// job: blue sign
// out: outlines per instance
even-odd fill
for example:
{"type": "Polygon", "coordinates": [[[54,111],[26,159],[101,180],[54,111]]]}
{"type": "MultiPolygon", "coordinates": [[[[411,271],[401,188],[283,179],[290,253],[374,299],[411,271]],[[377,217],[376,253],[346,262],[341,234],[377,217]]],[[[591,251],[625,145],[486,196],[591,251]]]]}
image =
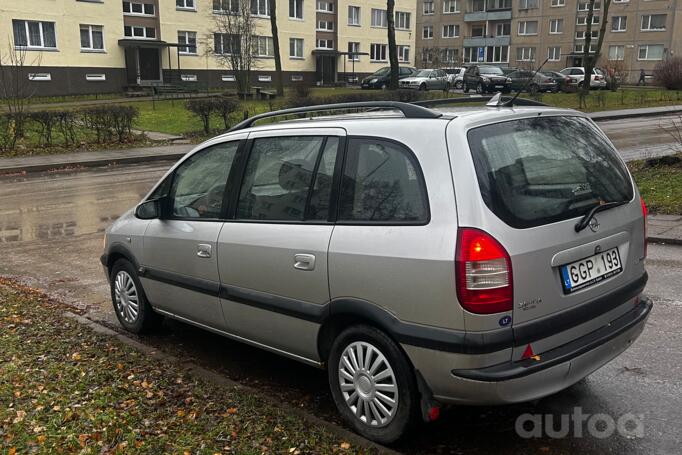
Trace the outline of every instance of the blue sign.
{"type": "Polygon", "coordinates": [[[483,62],[484,61],[484,57],[485,49],[486,48],[480,47],[478,49],[478,60],[479,62],[483,62]]]}

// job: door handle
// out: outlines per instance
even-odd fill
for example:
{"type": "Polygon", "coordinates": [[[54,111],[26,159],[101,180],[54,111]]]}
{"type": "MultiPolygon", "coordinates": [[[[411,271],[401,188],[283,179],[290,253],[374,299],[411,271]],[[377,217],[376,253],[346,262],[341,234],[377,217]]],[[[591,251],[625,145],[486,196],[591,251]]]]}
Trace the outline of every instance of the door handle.
{"type": "Polygon", "coordinates": [[[294,268],[298,270],[309,271],[314,270],[315,266],[315,256],[311,254],[295,254],[294,259],[294,268]]]}
{"type": "Polygon", "coordinates": [[[197,256],[201,258],[210,258],[212,255],[212,246],[209,244],[198,244],[197,247],[197,256]]]}

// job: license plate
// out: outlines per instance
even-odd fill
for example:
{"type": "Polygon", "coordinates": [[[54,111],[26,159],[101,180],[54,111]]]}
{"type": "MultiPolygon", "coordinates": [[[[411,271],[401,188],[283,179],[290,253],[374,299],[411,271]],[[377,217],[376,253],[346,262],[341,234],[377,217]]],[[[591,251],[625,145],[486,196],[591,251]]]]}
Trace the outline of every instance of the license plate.
{"type": "Polygon", "coordinates": [[[564,293],[568,294],[590,286],[616,275],[623,270],[618,248],[616,247],[581,260],[562,266],[561,271],[562,282],[564,293]]]}
{"type": "Polygon", "coordinates": [[[503,86],[501,85],[496,85],[495,88],[503,88],[503,86]]]}

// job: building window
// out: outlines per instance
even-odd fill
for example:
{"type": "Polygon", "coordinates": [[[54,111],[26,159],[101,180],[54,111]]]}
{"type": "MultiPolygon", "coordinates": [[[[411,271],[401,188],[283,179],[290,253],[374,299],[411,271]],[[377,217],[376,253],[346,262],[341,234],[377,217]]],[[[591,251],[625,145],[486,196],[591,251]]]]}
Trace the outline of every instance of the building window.
{"type": "Polygon", "coordinates": [[[387,44],[382,44],[372,43],[370,47],[370,61],[387,61],[387,44]]]}
{"type": "Polygon", "coordinates": [[[334,22],[332,21],[320,20],[322,21],[318,21],[317,28],[318,31],[333,31],[334,27],[334,22]]]}
{"type": "Polygon", "coordinates": [[[291,81],[294,82],[300,82],[304,80],[304,79],[303,75],[298,74],[294,74],[292,75],[291,76],[291,81]]]}
{"type": "Polygon", "coordinates": [[[611,28],[612,32],[625,32],[627,28],[627,16],[613,16],[612,19],[612,24],[611,28]]]}
{"type": "MultiPolygon", "coordinates": [[[[578,11],[589,11],[589,9],[590,1],[579,1],[577,7],[578,11]]],[[[601,6],[599,1],[594,2],[594,9],[592,10],[596,11],[600,10],[600,6],[601,6]]]]}
{"type": "Polygon", "coordinates": [[[563,33],[564,21],[563,19],[551,19],[550,22],[550,34],[559,34],[563,33]]]}
{"type": "Polygon", "coordinates": [[[334,48],[332,39],[320,39],[318,40],[317,41],[317,48],[322,49],[332,49],[334,48]]]}
{"type": "Polygon", "coordinates": [[[196,32],[188,31],[178,31],[178,51],[180,54],[191,55],[197,55],[197,39],[196,32]]]}
{"type": "Polygon", "coordinates": [[[348,25],[360,26],[360,7],[356,6],[349,6],[348,9],[348,25]]]}
{"type": "Polygon", "coordinates": [[[512,7],[512,1],[510,0],[489,0],[488,5],[488,9],[489,11],[494,10],[504,10],[511,9],[512,7]]]}
{"type": "Polygon", "coordinates": [[[443,13],[446,14],[450,14],[459,13],[460,11],[459,0],[445,0],[443,3],[443,13]]]}
{"type": "Polygon", "coordinates": [[[625,46],[623,45],[610,45],[608,49],[608,59],[611,60],[624,60],[624,52],[625,46]]]}
{"type": "Polygon", "coordinates": [[[272,76],[270,75],[258,75],[258,81],[261,82],[272,82],[272,76]]]}
{"type": "Polygon", "coordinates": [[[639,48],[638,60],[662,60],[664,55],[664,46],[661,44],[650,45],[640,45],[639,48]]]}
{"type": "Polygon", "coordinates": [[[270,11],[270,0],[251,0],[251,13],[256,16],[265,17],[269,17],[270,11]]]}
{"type": "Polygon", "coordinates": [[[533,9],[538,8],[538,0],[519,0],[519,9],[533,9]]]}
{"type": "Polygon", "coordinates": [[[51,73],[29,73],[28,76],[28,80],[33,81],[41,81],[45,82],[50,81],[52,80],[51,75],[51,73]]]}
{"type": "Polygon", "coordinates": [[[425,0],[423,4],[423,15],[433,15],[435,10],[434,7],[434,1],[432,0],[425,0]]]}
{"type": "MultiPolygon", "coordinates": [[[[576,22],[577,25],[587,25],[587,16],[578,16],[576,22]]],[[[600,23],[600,17],[595,15],[592,19],[592,24],[595,25],[600,23]]]]}
{"type": "Polygon", "coordinates": [[[303,19],[303,0],[289,0],[289,18],[294,19],[303,19]]]}
{"type": "Polygon", "coordinates": [[[549,47],[548,50],[548,57],[549,61],[560,61],[561,55],[561,49],[562,48],[554,46],[556,47],[549,47]]]}
{"type": "Polygon", "coordinates": [[[459,25],[450,24],[448,25],[444,25],[442,29],[442,37],[445,38],[455,38],[459,36],[459,25]]]}
{"type": "Polygon", "coordinates": [[[304,40],[300,38],[289,38],[289,54],[290,58],[295,59],[303,59],[304,40]]]}
{"type": "Polygon", "coordinates": [[[176,0],[176,9],[181,10],[189,10],[196,11],[196,9],[195,0],[176,0]]]}
{"type": "Polygon", "coordinates": [[[143,3],[137,2],[123,1],[123,10],[124,14],[131,15],[138,15],[155,16],[155,5],[152,3],[143,3]]]}
{"type": "Polygon", "coordinates": [[[239,11],[239,0],[213,0],[213,13],[226,13],[237,14],[239,11]]]}
{"type": "Polygon", "coordinates": [[[88,25],[80,24],[80,34],[81,50],[86,51],[104,51],[103,27],[96,25],[88,25]]]}
{"type": "Polygon", "coordinates": [[[317,11],[324,12],[334,12],[334,3],[322,0],[318,0],[317,3],[317,11]]]}
{"type": "Polygon", "coordinates": [[[433,37],[433,27],[432,25],[428,25],[423,27],[423,31],[422,35],[423,39],[432,39],[433,37]]]}
{"type": "Polygon", "coordinates": [[[214,53],[222,55],[239,54],[241,47],[241,43],[240,36],[236,34],[232,34],[214,33],[214,53]]]}
{"type": "Polygon", "coordinates": [[[485,37],[486,35],[486,28],[485,24],[481,24],[477,25],[472,25],[471,28],[471,37],[485,37]]]}
{"type": "Polygon", "coordinates": [[[17,47],[23,47],[31,49],[56,49],[56,43],[55,22],[46,22],[19,20],[12,20],[13,25],[14,45],[17,47]]]}
{"type": "Polygon", "coordinates": [[[106,81],[106,74],[102,73],[94,73],[92,74],[86,74],[85,77],[86,81],[91,82],[102,82],[106,81]]]}
{"type": "Polygon", "coordinates": [[[551,0],[551,7],[561,7],[565,6],[565,0],[551,0]]]}
{"type": "Polygon", "coordinates": [[[406,30],[410,30],[410,22],[411,14],[408,12],[395,12],[395,25],[396,29],[406,30]]]}
{"type": "Polygon", "coordinates": [[[361,56],[357,55],[360,53],[360,42],[348,42],[348,46],[349,60],[354,61],[359,61],[361,56]]]}
{"type": "MultiPolygon", "coordinates": [[[[574,52],[577,53],[584,53],[585,44],[575,44],[574,48],[574,52]]],[[[591,43],[589,51],[591,53],[595,53],[596,51],[596,45],[591,43]]]]}
{"type": "Polygon", "coordinates": [[[507,22],[503,23],[500,23],[496,24],[496,36],[510,36],[511,32],[511,23],[507,22]]]}
{"type": "Polygon", "coordinates": [[[641,21],[641,31],[660,31],[666,29],[666,22],[667,14],[655,14],[653,15],[643,15],[641,21]]]}
{"type": "Polygon", "coordinates": [[[538,21],[520,21],[518,24],[518,35],[537,35],[538,29],[538,21]]]}
{"type": "MultiPolygon", "coordinates": [[[[582,40],[586,38],[586,31],[582,30],[583,31],[576,31],[575,39],[580,40],[582,40]]],[[[591,35],[593,39],[597,39],[599,36],[599,30],[591,30],[591,35]]]]}
{"type": "Polygon", "coordinates": [[[195,74],[181,74],[181,81],[186,82],[197,82],[198,80],[198,76],[195,74]]]}
{"type": "Polygon", "coordinates": [[[485,48],[485,61],[489,63],[505,63],[509,61],[509,46],[489,46],[485,48]]]}
{"type": "Polygon", "coordinates": [[[274,51],[273,38],[266,36],[256,36],[254,44],[256,51],[256,57],[274,57],[274,51]]]}
{"type": "Polygon", "coordinates": [[[126,37],[146,39],[156,39],[156,29],[153,27],[131,26],[124,26],[124,36],[126,37]]]}
{"type": "Polygon", "coordinates": [[[521,47],[517,48],[517,61],[534,61],[535,59],[535,52],[536,48],[534,47],[521,47]]]}
{"type": "Polygon", "coordinates": [[[374,7],[371,11],[371,26],[374,27],[387,28],[387,15],[386,10],[380,9],[374,9],[374,7]]]}
{"type": "Polygon", "coordinates": [[[457,62],[459,58],[459,49],[453,48],[447,48],[442,50],[442,57],[441,57],[443,62],[451,64],[457,62]]]}
{"type": "Polygon", "coordinates": [[[409,62],[410,60],[410,46],[402,45],[398,45],[397,48],[398,58],[399,62],[409,62]]]}

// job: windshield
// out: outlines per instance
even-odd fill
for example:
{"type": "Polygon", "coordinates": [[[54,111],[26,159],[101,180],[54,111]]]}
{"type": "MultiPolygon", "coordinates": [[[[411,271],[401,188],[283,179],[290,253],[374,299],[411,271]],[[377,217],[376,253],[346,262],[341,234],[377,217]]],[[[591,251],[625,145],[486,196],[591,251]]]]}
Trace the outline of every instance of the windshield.
{"type": "Polygon", "coordinates": [[[390,67],[385,67],[376,71],[372,76],[382,76],[389,73],[390,71],[390,67]]]}
{"type": "Polygon", "coordinates": [[[468,138],[475,166],[481,193],[486,204],[499,218],[514,228],[527,228],[581,216],[585,211],[598,202],[629,201],[633,198],[633,188],[628,172],[614,149],[597,128],[586,119],[579,117],[561,117],[556,116],[515,120],[476,128],[469,131],[468,138]]]}
{"type": "Polygon", "coordinates": [[[431,73],[431,70],[419,70],[415,75],[415,77],[429,77],[431,73]]]}
{"type": "Polygon", "coordinates": [[[503,75],[504,74],[502,70],[498,67],[486,66],[481,66],[480,68],[479,66],[479,72],[482,74],[503,75]]]}

